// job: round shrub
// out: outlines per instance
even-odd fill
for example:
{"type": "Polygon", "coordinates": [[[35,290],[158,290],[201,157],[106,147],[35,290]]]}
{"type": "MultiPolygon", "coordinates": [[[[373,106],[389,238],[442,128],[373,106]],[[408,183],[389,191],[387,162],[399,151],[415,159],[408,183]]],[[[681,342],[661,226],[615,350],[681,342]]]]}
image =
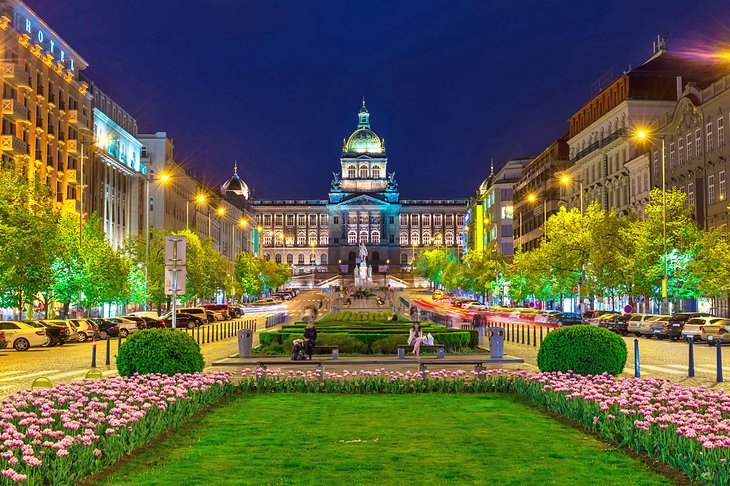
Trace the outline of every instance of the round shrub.
{"type": "Polygon", "coordinates": [[[199,345],[195,341],[193,337],[182,331],[161,329],[148,329],[133,333],[122,345],[116,359],[118,373],[122,376],[130,376],[136,373],[142,374],[157,373],[171,375],[178,373],[190,373],[203,371],[204,361],[199,345]]]}
{"type": "Polygon", "coordinates": [[[548,334],[545,338],[539,350],[537,357],[537,363],[540,371],[547,372],[561,371],[565,372],[570,370],[581,375],[595,375],[605,373],[613,375],[618,375],[623,372],[627,359],[627,350],[625,342],[621,337],[604,328],[587,325],[578,325],[558,329],[548,334]]]}

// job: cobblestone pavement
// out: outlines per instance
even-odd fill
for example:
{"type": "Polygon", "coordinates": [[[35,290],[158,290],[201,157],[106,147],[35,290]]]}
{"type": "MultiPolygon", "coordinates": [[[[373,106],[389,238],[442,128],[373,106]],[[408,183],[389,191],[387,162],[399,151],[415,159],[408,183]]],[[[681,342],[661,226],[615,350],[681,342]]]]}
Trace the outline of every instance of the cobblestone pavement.
{"type": "MultiPolygon", "coordinates": [[[[0,350],[0,396],[4,396],[16,390],[29,388],[35,379],[42,376],[47,377],[54,384],[82,379],[91,367],[92,342],[68,343],[61,347],[45,348],[33,348],[24,352],[17,352],[12,349],[0,350]]],[[[207,365],[238,352],[237,338],[233,337],[215,342],[202,344],[201,348],[207,365]]],[[[314,293],[303,293],[285,305],[288,309],[287,322],[299,319],[302,309],[309,305],[318,305],[321,295],[314,293]]],[[[119,342],[113,338],[110,342],[110,366],[106,366],[106,341],[97,341],[97,368],[105,374],[116,373],[115,360],[119,342]]],[[[256,319],[257,330],[264,330],[266,318],[274,312],[251,312],[246,315],[245,319],[256,319]]],[[[255,334],[254,344],[258,344],[258,335],[255,334]]]]}

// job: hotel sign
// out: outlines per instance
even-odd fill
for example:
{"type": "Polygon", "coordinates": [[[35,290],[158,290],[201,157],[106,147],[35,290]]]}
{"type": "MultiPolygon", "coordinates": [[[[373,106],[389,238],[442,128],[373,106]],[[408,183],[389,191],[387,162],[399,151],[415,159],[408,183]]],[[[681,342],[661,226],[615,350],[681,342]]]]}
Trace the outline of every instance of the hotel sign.
{"type": "Polygon", "coordinates": [[[75,60],[62,46],[65,44],[50,31],[31,18],[26,17],[23,13],[19,12],[16,15],[15,27],[19,32],[27,34],[30,38],[30,42],[39,44],[44,50],[52,55],[54,59],[59,61],[72,71],[76,70],[75,60]]]}

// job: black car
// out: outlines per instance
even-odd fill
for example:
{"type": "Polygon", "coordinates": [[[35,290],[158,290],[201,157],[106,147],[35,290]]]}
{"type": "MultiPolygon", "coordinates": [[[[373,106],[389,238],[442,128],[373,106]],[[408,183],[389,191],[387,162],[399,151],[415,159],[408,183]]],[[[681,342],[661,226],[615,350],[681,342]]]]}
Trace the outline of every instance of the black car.
{"type": "Polygon", "coordinates": [[[44,327],[45,329],[48,340],[44,347],[50,347],[62,345],[69,341],[70,337],[68,332],[68,328],[64,326],[59,326],[52,323],[41,321],[29,321],[44,327]]]}
{"type": "MultiPolygon", "coordinates": [[[[203,323],[201,319],[191,314],[183,313],[176,313],[176,328],[186,328],[191,329],[195,327],[201,326],[203,323]]],[[[169,317],[161,320],[166,328],[172,328],[172,319],[173,318],[169,317]]]]}
{"type": "Polygon", "coordinates": [[[662,338],[667,337],[671,338],[673,340],[678,340],[682,338],[682,333],[684,326],[688,320],[697,317],[712,317],[712,314],[696,312],[694,313],[677,313],[672,315],[664,331],[659,333],[658,337],[662,338]]]}
{"type": "Polygon", "coordinates": [[[556,325],[561,326],[567,326],[578,325],[583,323],[581,316],[579,314],[572,312],[562,312],[553,314],[548,317],[547,323],[556,325]]]}
{"type": "Polygon", "coordinates": [[[141,316],[121,316],[125,319],[130,320],[136,323],[139,329],[156,328],[161,328],[165,327],[161,321],[157,319],[141,316]]]}
{"type": "Polygon", "coordinates": [[[606,328],[616,333],[624,336],[628,335],[627,326],[632,314],[618,314],[607,320],[606,324],[606,328]]]}
{"type": "Polygon", "coordinates": [[[97,326],[99,331],[99,335],[100,339],[104,340],[110,337],[119,337],[119,329],[118,324],[101,318],[95,318],[91,319],[97,326]]]}

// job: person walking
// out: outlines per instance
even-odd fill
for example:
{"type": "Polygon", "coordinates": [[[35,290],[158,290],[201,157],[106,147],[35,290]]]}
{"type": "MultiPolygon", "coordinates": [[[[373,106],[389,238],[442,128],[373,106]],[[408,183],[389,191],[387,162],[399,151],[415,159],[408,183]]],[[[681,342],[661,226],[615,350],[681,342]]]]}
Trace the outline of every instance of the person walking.
{"type": "Polygon", "coordinates": [[[417,358],[420,357],[420,347],[423,337],[423,333],[419,322],[415,322],[411,328],[409,332],[408,344],[413,346],[414,352],[417,358]]]}
{"type": "Polygon", "coordinates": [[[308,355],[310,360],[312,359],[313,350],[316,345],[317,331],[312,320],[306,326],[304,332],[304,352],[308,355]]]}

